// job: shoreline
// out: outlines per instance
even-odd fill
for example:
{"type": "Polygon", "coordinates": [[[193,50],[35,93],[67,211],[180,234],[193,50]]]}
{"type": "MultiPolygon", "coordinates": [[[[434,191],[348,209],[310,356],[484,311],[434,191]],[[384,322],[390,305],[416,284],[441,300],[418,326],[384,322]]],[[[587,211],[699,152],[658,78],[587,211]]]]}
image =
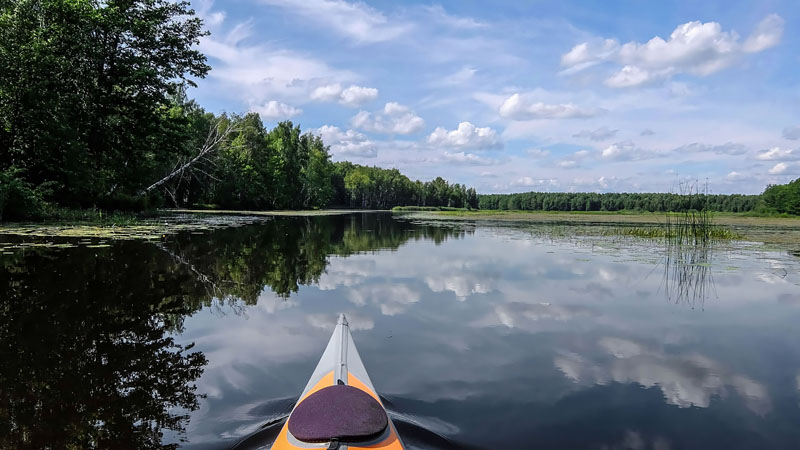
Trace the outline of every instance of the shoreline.
{"type": "MultiPolygon", "coordinates": [[[[655,225],[664,223],[665,213],[637,212],[579,211],[564,212],[556,211],[520,211],[490,210],[484,211],[409,211],[395,214],[418,218],[460,221],[491,221],[545,223],[554,223],[558,222],[584,224],[596,223],[601,224],[627,223],[634,224],[651,224],[655,225]]],[[[716,225],[735,226],[774,226],[800,229],[800,217],[790,217],[752,216],[741,213],[711,213],[716,225]]]]}
{"type": "MultiPolygon", "coordinates": [[[[665,213],[637,212],[615,212],[599,211],[583,212],[478,210],[470,211],[402,211],[342,209],[296,210],[277,210],[263,211],[239,210],[160,209],[155,217],[137,218],[119,223],[88,220],[62,220],[39,222],[0,222],[0,235],[74,237],[136,238],[140,235],[152,237],[183,228],[192,228],[198,225],[160,223],[156,225],[154,220],[172,215],[187,215],[229,217],[299,217],[332,216],[362,213],[392,213],[393,217],[408,220],[462,223],[491,226],[532,226],[541,225],[575,227],[576,236],[580,234],[578,227],[594,227],[645,228],[664,224],[665,213]]],[[[717,213],[713,215],[714,225],[729,228],[748,241],[769,244],[788,245],[795,249],[800,249],[800,217],[762,217],[733,213],[717,213]]]]}
{"type": "Polygon", "coordinates": [[[231,215],[258,216],[294,216],[299,217],[340,215],[358,213],[391,212],[388,210],[383,210],[333,209],[303,210],[241,210],[189,209],[159,209],[158,212],[163,213],[192,214],[208,214],[231,215]]]}
{"type": "MultiPolygon", "coordinates": [[[[657,226],[664,223],[665,213],[569,212],[530,211],[506,211],[491,210],[487,211],[440,211],[406,212],[397,215],[412,220],[463,223],[473,223],[479,225],[513,226],[540,225],[575,227],[610,227],[614,226],[643,227],[657,226]]],[[[783,246],[788,245],[800,251],[800,217],[761,217],[740,215],[736,213],[718,213],[713,215],[713,225],[726,227],[742,236],[744,241],[783,246]]]]}

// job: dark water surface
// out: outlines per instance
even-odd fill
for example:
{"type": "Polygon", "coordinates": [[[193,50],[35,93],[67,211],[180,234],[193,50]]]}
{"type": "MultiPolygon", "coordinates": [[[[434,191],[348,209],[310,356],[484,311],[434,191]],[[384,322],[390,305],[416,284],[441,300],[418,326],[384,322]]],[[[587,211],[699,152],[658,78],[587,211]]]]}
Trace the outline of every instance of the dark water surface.
{"type": "Polygon", "coordinates": [[[174,442],[191,449],[223,449],[239,442],[248,449],[268,444],[305,385],[330,336],[338,312],[346,313],[363,360],[409,448],[682,449],[800,449],[800,258],[746,244],[714,249],[681,249],[668,255],[659,244],[606,238],[554,238],[527,228],[414,223],[385,214],[370,213],[338,216],[274,218],[258,224],[166,236],[154,242],[126,241],[103,247],[6,249],[0,259],[0,448],[149,448],[174,442]]]}

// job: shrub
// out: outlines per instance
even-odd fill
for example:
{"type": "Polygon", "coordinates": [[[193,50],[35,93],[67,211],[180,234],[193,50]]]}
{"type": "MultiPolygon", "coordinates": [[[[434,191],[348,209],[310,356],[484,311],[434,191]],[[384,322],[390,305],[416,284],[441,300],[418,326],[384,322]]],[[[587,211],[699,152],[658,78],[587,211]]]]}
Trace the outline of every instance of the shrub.
{"type": "Polygon", "coordinates": [[[22,178],[22,171],[13,167],[0,172],[0,220],[19,220],[40,218],[48,206],[44,198],[51,194],[51,184],[46,183],[34,188],[31,184],[22,178]]]}

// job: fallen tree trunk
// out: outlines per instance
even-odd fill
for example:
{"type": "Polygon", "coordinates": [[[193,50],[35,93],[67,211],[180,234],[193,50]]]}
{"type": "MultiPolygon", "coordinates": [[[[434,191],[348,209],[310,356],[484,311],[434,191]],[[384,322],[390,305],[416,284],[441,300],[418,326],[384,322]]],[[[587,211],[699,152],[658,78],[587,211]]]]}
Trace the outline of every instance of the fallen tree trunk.
{"type": "Polygon", "coordinates": [[[211,125],[207,137],[195,156],[186,161],[179,161],[173,169],[165,176],[138,193],[144,195],[159,187],[190,170],[196,163],[203,160],[217,151],[227,136],[236,130],[231,121],[224,129],[220,130],[221,120],[211,125]]]}

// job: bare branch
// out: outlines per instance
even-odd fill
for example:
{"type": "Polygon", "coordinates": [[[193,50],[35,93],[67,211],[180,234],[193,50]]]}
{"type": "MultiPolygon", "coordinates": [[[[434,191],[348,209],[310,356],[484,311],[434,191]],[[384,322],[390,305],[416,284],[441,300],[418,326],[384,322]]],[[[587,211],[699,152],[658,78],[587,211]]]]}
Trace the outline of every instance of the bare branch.
{"type": "MultiPolygon", "coordinates": [[[[143,195],[163,185],[174,178],[179,176],[182,178],[184,173],[190,170],[198,161],[207,160],[209,156],[218,150],[222,143],[230,134],[236,130],[235,125],[231,122],[222,130],[220,130],[221,120],[217,120],[210,128],[204,143],[200,148],[195,156],[181,164],[179,161],[169,174],[157,181],[141,191],[139,195],[143,195]]],[[[170,192],[170,196],[175,200],[174,194],[170,192]]]]}

